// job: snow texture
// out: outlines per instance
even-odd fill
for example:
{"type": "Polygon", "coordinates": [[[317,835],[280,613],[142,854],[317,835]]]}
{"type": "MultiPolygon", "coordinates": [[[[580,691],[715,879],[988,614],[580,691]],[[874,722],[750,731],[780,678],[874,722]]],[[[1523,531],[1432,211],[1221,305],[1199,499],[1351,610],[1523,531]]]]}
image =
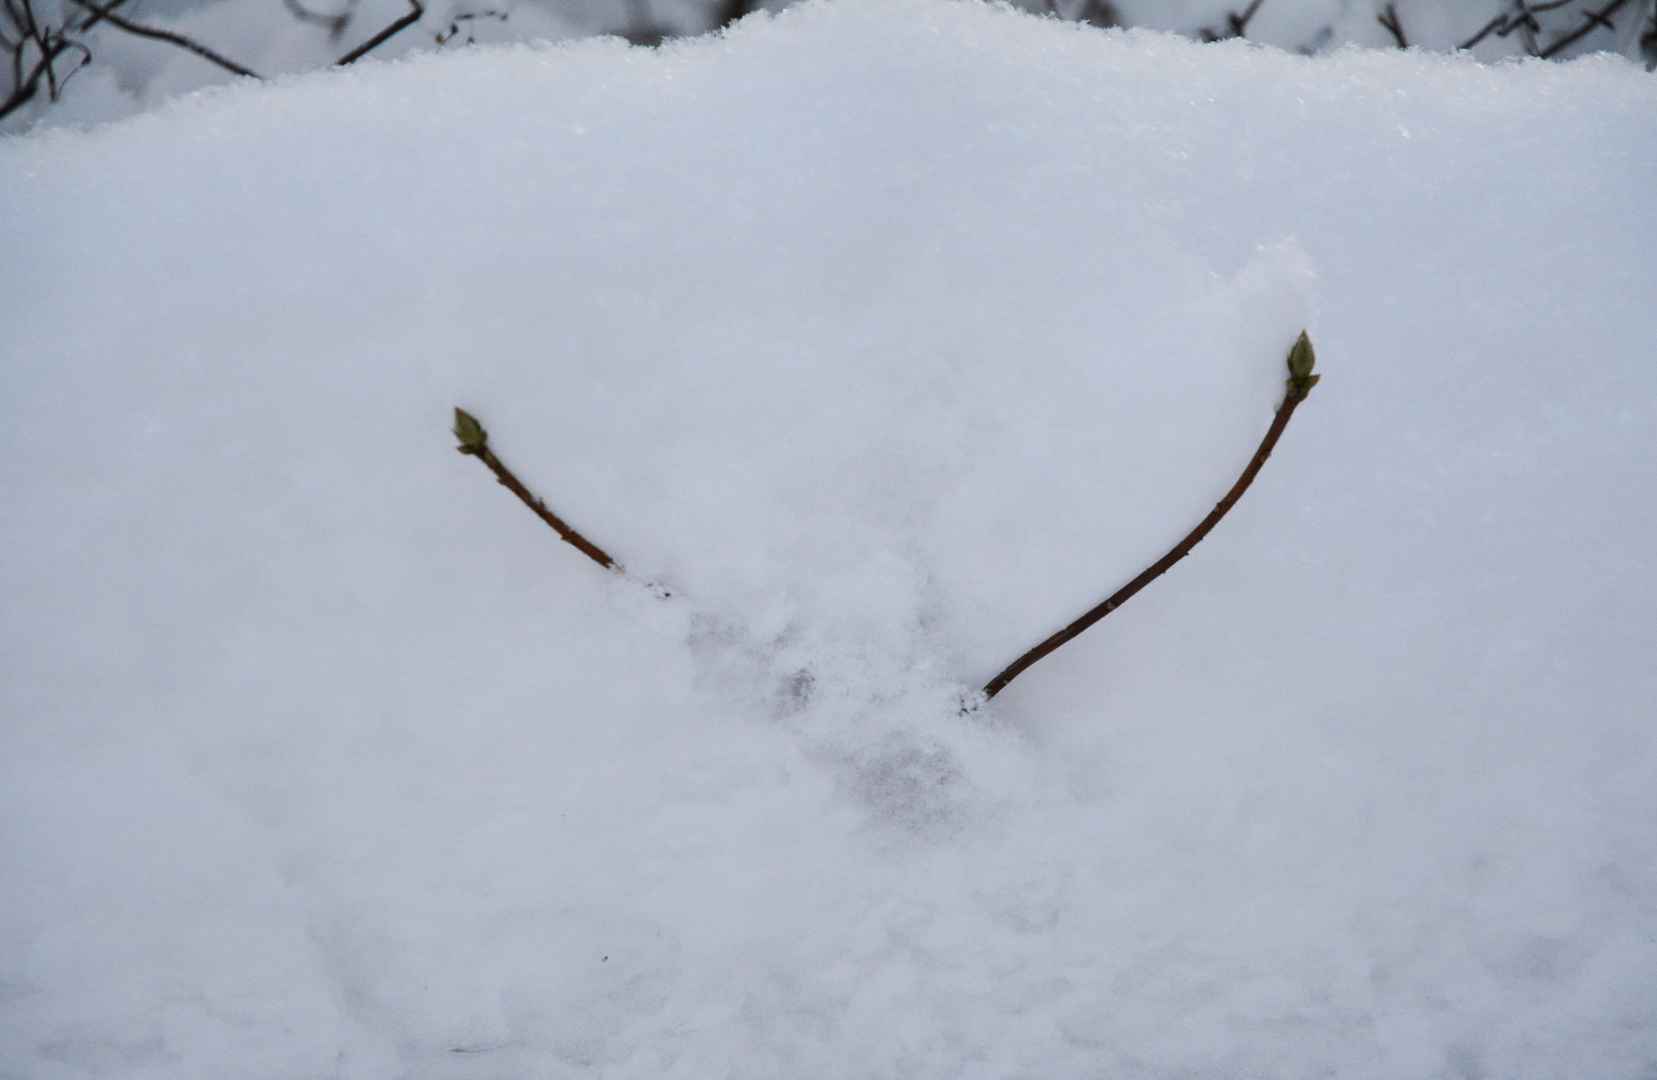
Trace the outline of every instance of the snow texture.
{"type": "Polygon", "coordinates": [[[725,36],[634,50],[615,40],[469,50],[203,93],[109,127],[0,141],[0,1076],[11,1077],[467,1078],[1564,1077],[1637,1080],[1657,1071],[1657,666],[1651,659],[1657,584],[1657,307],[1657,80],[1616,57],[1485,67],[1464,58],[1350,50],[1320,58],[1087,27],[939,0],[840,0],[747,19],[725,36]],[[999,668],[1161,555],[1224,493],[1273,417],[1289,343],[1308,327],[1325,375],[1246,498],[1188,561],[976,712],[959,706],[999,668]],[[447,435],[453,405],[475,412],[518,475],[628,569],[610,576],[558,541],[447,435]]]}

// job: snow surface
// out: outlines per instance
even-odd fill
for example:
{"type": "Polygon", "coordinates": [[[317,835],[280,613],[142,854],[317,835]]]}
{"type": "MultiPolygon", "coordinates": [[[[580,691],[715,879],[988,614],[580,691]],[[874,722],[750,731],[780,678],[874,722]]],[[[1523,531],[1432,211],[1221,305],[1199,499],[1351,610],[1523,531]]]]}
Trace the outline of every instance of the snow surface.
{"type": "Polygon", "coordinates": [[[1657,514],[1656,80],[1618,58],[1486,67],[1458,57],[1349,51],[1322,58],[1079,27],[972,4],[844,0],[746,20],[726,36],[640,51],[614,41],[476,50],[213,91],[93,132],[45,131],[0,142],[0,693],[0,1074],[9,1077],[1649,1077],[1657,1066],[1657,752],[1652,723],[1657,514]],[[1309,326],[1324,376],[1245,500],[1188,561],[975,713],[961,696],[1159,555],[1226,490],[1272,417],[1289,342],[1309,326]],[[500,456],[628,571],[608,576],[558,540],[452,444],[453,405],[478,414],[500,456]]]}

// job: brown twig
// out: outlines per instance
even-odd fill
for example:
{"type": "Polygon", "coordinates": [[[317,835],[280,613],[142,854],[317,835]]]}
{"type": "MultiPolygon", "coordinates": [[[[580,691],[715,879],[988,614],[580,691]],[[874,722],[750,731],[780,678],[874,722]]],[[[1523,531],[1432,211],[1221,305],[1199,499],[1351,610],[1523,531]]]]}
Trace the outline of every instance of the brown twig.
{"type": "Polygon", "coordinates": [[[13,53],[14,88],[0,103],[0,120],[31,100],[38,91],[41,79],[45,76],[49,85],[49,95],[54,101],[62,83],[90,58],[90,53],[79,43],[54,35],[47,35],[41,56],[31,68],[27,76],[21,75],[23,47],[34,39],[11,46],[13,53]],[[53,66],[59,55],[72,50],[79,51],[83,57],[80,63],[60,80],[53,66]]]}
{"type": "Polygon", "coordinates": [[[457,407],[455,411],[455,434],[460,443],[459,453],[477,457],[494,473],[499,483],[511,491],[565,540],[604,568],[620,572],[622,568],[605,552],[589,541],[548,509],[543,501],[531,493],[487,447],[487,433],[475,418],[457,407]]]}
{"type": "Polygon", "coordinates": [[[337,60],[333,66],[346,66],[352,63],[398,33],[417,22],[423,17],[424,8],[420,0],[408,0],[411,10],[402,17],[388,25],[372,37],[337,60]]]}
{"type": "Polygon", "coordinates": [[[982,691],[986,700],[992,698],[1028,668],[1082,633],[1121,605],[1183,558],[1209,533],[1246,491],[1269,456],[1298,404],[1304,399],[1320,377],[1311,373],[1315,358],[1308,336],[1303,332],[1289,353],[1288,362],[1290,373],[1285,397],[1268,432],[1240,477],[1226,495],[1197,527],[1164,556],[1118,591],[1063,629],[1027,652],[985,685],[982,691]]]}
{"type": "Polygon", "coordinates": [[[12,88],[0,102],[0,120],[36,97],[43,78],[51,101],[57,100],[63,86],[72,75],[91,60],[91,51],[83,44],[67,35],[76,28],[66,24],[55,26],[37,20],[30,0],[0,0],[4,10],[5,20],[18,35],[14,41],[7,33],[0,32],[0,46],[9,52],[12,88]],[[57,59],[68,51],[80,54],[76,65],[60,76],[57,70],[57,59]],[[26,65],[25,58],[32,48],[38,55],[32,63],[26,65]]]}
{"type": "Polygon", "coordinates": [[[1551,58],[1588,34],[1597,26],[1603,26],[1614,33],[1616,28],[1609,17],[1623,7],[1627,0],[1613,0],[1597,12],[1591,11],[1583,11],[1583,23],[1575,30],[1557,39],[1539,54],[1544,58],[1551,58]]]}
{"type": "Polygon", "coordinates": [[[235,74],[260,79],[257,73],[225,57],[211,49],[181,34],[135,23],[113,12],[115,2],[101,7],[86,0],[71,0],[74,4],[92,13],[94,17],[87,25],[100,20],[105,21],[133,35],[165,41],[185,49],[235,74]]]}
{"type": "Polygon", "coordinates": [[[1226,15],[1226,32],[1220,33],[1208,28],[1203,28],[1199,35],[1204,42],[1209,43],[1243,37],[1249,22],[1265,0],[1251,0],[1248,6],[1240,13],[1233,11],[1226,15]]]}
{"type": "Polygon", "coordinates": [[[1377,14],[1377,20],[1393,37],[1399,49],[1407,49],[1409,45],[1394,3],[1388,3],[1383,11],[1377,14]]]}
{"type": "Polygon", "coordinates": [[[1539,55],[1535,47],[1535,34],[1541,31],[1541,25],[1535,17],[1536,13],[1543,13],[1563,7],[1576,0],[1548,0],[1542,3],[1529,3],[1525,0],[1515,0],[1515,14],[1499,14],[1491,20],[1474,35],[1458,47],[1463,50],[1469,49],[1492,33],[1504,38],[1516,31],[1520,31],[1528,54],[1539,55]]]}

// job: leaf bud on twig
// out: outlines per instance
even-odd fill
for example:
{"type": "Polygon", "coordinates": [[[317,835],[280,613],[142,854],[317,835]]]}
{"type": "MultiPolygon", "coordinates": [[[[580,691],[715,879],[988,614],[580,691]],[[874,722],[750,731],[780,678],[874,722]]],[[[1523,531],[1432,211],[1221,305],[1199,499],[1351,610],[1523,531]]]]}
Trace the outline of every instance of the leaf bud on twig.
{"type": "Polygon", "coordinates": [[[475,454],[486,446],[487,433],[476,418],[456,406],[454,433],[460,443],[458,449],[461,454],[475,454]]]}
{"type": "Polygon", "coordinates": [[[1307,333],[1303,330],[1291,349],[1287,359],[1290,377],[1287,381],[1288,389],[1298,397],[1304,397],[1319,380],[1320,376],[1312,373],[1315,360],[1315,354],[1307,333]]]}

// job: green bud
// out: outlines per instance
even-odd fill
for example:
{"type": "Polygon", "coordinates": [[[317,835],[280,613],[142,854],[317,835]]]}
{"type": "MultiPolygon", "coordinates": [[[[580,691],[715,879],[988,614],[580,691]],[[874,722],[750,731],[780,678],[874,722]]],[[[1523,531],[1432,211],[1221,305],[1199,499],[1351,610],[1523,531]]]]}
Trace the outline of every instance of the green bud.
{"type": "Polygon", "coordinates": [[[474,454],[486,445],[487,433],[475,417],[456,406],[454,433],[460,443],[459,451],[464,454],[474,454]]]}
{"type": "Polygon", "coordinates": [[[1314,352],[1307,333],[1303,330],[1288,354],[1287,363],[1290,373],[1287,385],[1290,393],[1302,399],[1319,380],[1321,376],[1311,373],[1315,360],[1314,352]]]}
{"type": "Polygon", "coordinates": [[[1292,377],[1298,382],[1303,381],[1311,375],[1315,361],[1314,350],[1306,332],[1302,331],[1288,355],[1287,363],[1292,377]]]}

